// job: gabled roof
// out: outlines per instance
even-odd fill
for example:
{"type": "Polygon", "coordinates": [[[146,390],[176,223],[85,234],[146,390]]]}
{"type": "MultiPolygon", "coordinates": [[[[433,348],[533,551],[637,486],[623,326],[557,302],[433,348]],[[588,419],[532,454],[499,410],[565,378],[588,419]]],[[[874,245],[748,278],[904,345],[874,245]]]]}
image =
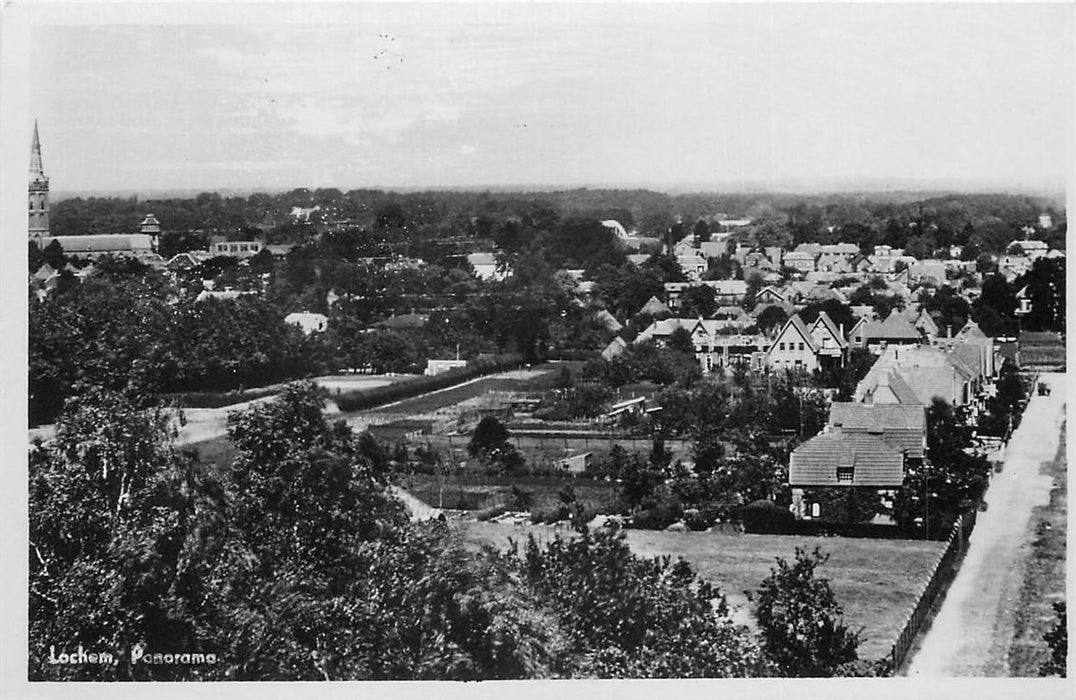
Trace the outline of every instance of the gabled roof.
{"type": "Polygon", "coordinates": [[[919,340],[920,336],[917,330],[906,321],[900,317],[900,313],[895,308],[882,323],[869,322],[864,329],[864,336],[868,341],[873,339],[884,340],[919,340]]]}
{"type": "Polygon", "coordinates": [[[847,341],[840,333],[838,329],[832,320],[825,311],[820,311],[818,316],[810,328],[811,335],[815,335],[816,329],[822,328],[837,341],[839,347],[843,348],[847,346],[847,341]]]}
{"type": "Polygon", "coordinates": [[[601,358],[608,360],[620,355],[625,351],[627,344],[623,339],[618,336],[611,341],[601,353],[601,358]]]}
{"type": "Polygon", "coordinates": [[[654,316],[671,314],[669,307],[659,300],[653,295],[642,308],[638,313],[654,316]]]}
{"type": "Polygon", "coordinates": [[[767,352],[771,352],[786,335],[793,332],[799,335],[804,341],[813,354],[818,352],[818,344],[799,315],[796,314],[789,318],[770,346],[767,352]]]}
{"type": "Polygon", "coordinates": [[[922,457],[924,452],[923,443],[926,433],[926,413],[924,405],[891,404],[869,404],[849,402],[833,402],[830,409],[829,425],[841,427],[844,433],[867,433],[880,436],[892,447],[905,452],[909,457],[918,458],[922,457]]]}
{"type": "Polygon", "coordinates": [[[791,454],[789,469],[789,484],[794,487],[805,486],[829,486],[848,485],[852,486],[895,487],[902,485],[904,477],[904,458],[901,452],[894,448],[881,438],[870,434],[850,434],[842,430],[834,430],[820,434],[798,446],[791,454]],[[852,468],[852,482],[839,482],[837,478],[837,468],[852,468]]]}
{"type": "Polygon", "coordinates": [[[618,332],[623,328],[622,324],[607,310],[603,309],[595,315],[596,320],[612,332],[618,332]]]}
{"type": "Polygon", "coordinates": [[[932,316],[923,308],[914,323],[914,327],[928,336],[937,336],[939,331],[938,327],[932,316]]]}
{"type": "Polygon", "coordinates": [[[973,320],[969,319],[961,330],[957,332],[957,337],[967,340],[976,339],[987,339],[988,337],[973,320]]]}

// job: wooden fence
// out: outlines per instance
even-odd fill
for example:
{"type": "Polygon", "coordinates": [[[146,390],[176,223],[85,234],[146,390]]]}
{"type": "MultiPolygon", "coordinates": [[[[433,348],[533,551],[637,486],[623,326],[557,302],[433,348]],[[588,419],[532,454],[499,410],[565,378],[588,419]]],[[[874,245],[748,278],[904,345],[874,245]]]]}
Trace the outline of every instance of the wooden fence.
{"type": "Polygon", "coordinates": [[[942,589],[950,580],[956,560],[965,548],[976,521],[977,510],[969,510],[961,515],[954,524],[947,540],[946,546],[933,567],[926,585],[918,597],[900,634],[890,651],[891,675],[897,675],[904,663],[930,610],[942,589]]]}

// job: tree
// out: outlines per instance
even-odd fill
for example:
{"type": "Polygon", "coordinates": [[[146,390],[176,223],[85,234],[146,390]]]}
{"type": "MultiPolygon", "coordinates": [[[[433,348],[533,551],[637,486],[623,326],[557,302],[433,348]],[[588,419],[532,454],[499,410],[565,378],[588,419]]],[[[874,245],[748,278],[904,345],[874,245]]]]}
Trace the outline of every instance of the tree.
{"type": "Polygon", "coordinates": [[[58,270],[64,266],[65,262],[65,255],[62,247],[58,240],[53,239],[41,252],[44,262],[50,265],[53,269],[58,270]]]}
{"type": "Polygon", "coordinates": [[[952,406],[936,397],[927,411],[927,459],[925,463],[912,465],[907,469],[903,485],[894,499],[893,517],[901,526],[908,527],[921,519],[929,536],[943,538],[962,511],[971,506],[980,498],[988,482],[989,464],[983,456],[970,456],[965,450],[971,446],[971,429],[958,418],[952,406]]]}
{"type": "Polygon", "coordinates": [[[797,546],[793,565],[778,557],[776,566],[761,584],[756,595],[755,614],[762,631],[763,649],[783,677],[830,677],[841,675],[841,666],[856,661],[860,634],[849,631],[842,621],[842,609],[837,602],[827,579],[816,576],[815,571],[829,559],[816,548],[811,554],[797,546]]]}
{"type": "Polygon", "coordinates": [[[97,680],[170,679],[204,672],[198,666],[182,669],[131,665],[131,650],[135,647],[200,650],[197,619],[210,604],[205,582],[213,561],[202,556],[204,539],[214,532],[220,508],[219,489],[212,476],[195,467],[190,456],[178,453],[169,442],[172,428],[166,415],[114,392],[92,389],[71,400],[59,422],[55,439],[47,445],[38,443],[31,449],[29,465],[29,678],[39,680],[97,680]],[[50,647],[73,652],[76,643],[91,651],[106,650],[116,655],[117,664],[57,665],[49,663],[50,647]]]}
{"type": "Polygon", "coordinates": [[[606,678],[743,677],[767,675],[769,668],[747,631],[731,622],[725,598],[710,583],[700,580],[687,562],[639,558],[631,552],[622,533],[605,528],[590,530],[584,527],[573,539],[556,538],[542,549],[532,535],[516,561],[540,604],[551,612],[564,634],[568,658],[572,659],[571,676],[606,678]]]}
{"type": "Polygon", "coordinates": [[[468,453],[473,457],[490,454],[492,451],[503,448],[508,441],[509,434],[507,430],[499,420],[492,416],[485,416],[479,422],[468,445],[468,453]]]}
{"type": "Polygon", "coordinates": [[[716,294],[713,288],[708,285],[694,285],[684,290],[681,296],[679,315],[683,318],[691,318],[698,317],[707,319],[713,316],[717,309],[716,294]]]}
{"type": "Polygon", "coordinates": [[[694,357],[694,344],[690,332],[686,329],[682,327],[677,327],[669,337],[667,346],[669,350],[694,357]]]}
{"type": "Polygon", "coordinates": [[[771,335],[781,329],[788,320],[788,313],[781,307],[777,305],[769,305],[759,313],[756,320],[756,324],[760,332],[766,335],[771,335]]]}
{"type": "Polygon", "coordinates": [[[707,221],[703,219],[699,219],[695,224],[693,228],[693,235],[696,243],[708,242],[711,237],[711,232],[710,227],[707,221]]]}

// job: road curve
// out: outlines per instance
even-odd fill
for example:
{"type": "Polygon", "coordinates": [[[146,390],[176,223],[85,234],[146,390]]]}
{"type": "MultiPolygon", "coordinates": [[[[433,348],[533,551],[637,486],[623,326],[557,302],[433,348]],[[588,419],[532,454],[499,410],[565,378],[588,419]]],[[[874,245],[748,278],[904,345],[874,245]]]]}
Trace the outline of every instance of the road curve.
{"type": "Polygon", "coordinates": [[[1014,612],[1033,538],[1030,526],[1033,509],[1049,503],[1052,478],[1039,473],[1042,462],[1051,460],[1056,456],[1064,416],[1066,384],[1065,375],[1054,373],[1040,376],[1051,388],[1050,396],[1040,396],[1034,391],[1019,426],[1008,445],[1003,471],[995,475],[986,493],[987,510],[979,514],[963,563],[919,649],[909,663],[906,675],[912,677],[979,677],[1008,675],[1007,653],[1014,633],[1014,612]]]}

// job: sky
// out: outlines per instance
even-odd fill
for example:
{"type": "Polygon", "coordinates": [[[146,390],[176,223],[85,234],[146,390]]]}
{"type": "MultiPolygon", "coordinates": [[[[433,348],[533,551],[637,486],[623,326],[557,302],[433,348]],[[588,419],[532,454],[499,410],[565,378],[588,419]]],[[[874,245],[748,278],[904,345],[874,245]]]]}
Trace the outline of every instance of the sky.
{"type": "Polygon", "coordinates": [[[379,4],[339,6],[247,5],[237,12],[184,4],[140,18],[137,9],[92,15],[92,24],[39,22],[30,27],[27,133],[39,120],[45,167],[54,191],[273,189],[304,187],[618,186],[807,189],[933,185],[1063,189],[1073,162],[1074,5],[697,4],[567,5],[379,4]]]}

